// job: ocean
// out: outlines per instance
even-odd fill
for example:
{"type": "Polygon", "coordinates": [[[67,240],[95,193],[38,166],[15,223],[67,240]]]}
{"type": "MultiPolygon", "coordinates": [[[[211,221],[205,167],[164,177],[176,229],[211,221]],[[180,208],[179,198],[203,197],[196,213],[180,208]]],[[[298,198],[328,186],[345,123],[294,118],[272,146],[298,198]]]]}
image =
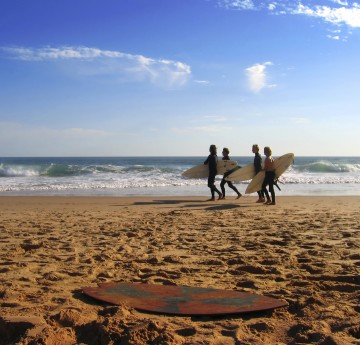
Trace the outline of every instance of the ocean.
{"type": "MultiPolygon", "coordinates": [[[[207,157],[78,157],[14,158],[0,158],[0,195],[53,196],[209,196],[209,192],[206,179],[187,179],[182,177],[180,173],[193,166],[202,163],[207,157]]],[[[360,196],[360,157],[295,157],[294,163],[281,177],[280,191],[275,189],[277,195],[298,196],[328,196],[333,195],[360,196]]],[[[242,166],[253,162],[253,156],[246,157],[230,157],[242,166]]],[[[244,193],[248,181],[235,183],[240,192],[244,193]]],[[[227,196],[235,195],[233,191],[227,188],[227,196]]],[[[222,176],[217,176],[217,183],[218,187],[222,176]]]]}

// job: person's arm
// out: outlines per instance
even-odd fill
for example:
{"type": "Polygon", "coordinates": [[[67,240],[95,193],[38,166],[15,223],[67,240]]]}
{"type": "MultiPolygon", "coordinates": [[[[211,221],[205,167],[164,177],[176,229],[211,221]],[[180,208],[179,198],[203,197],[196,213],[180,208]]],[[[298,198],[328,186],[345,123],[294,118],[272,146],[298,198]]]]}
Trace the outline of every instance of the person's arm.
{"type": "Polygon", "coordinates": [[[269,170],[271,163],[271,159],[268,157],[265,158],[264,169],[265,171],[269,170]]]}

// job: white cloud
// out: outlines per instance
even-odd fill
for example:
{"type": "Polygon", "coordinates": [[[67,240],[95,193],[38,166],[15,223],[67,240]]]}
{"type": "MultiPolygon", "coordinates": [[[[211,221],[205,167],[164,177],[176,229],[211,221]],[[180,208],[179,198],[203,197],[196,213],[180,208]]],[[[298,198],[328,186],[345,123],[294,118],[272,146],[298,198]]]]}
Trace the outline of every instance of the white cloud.
{"type": "Polygon", "coordinates": [[[147,80],[154,84],[171,87],[182,86],[188,81],[191,75],[191,70],[190,66],[182,62],[165,59],[157,59],[146,57],[142,55],[129,54],[117,51],[103,50],[97,48],[61,46],[61,47],[28,48],[22,47],[1,47],[0,49],[11,57],[19,60],[28,61],[36,61],[73,62],[82,63],[81,69],[77,64],[76,72],[88,75],[111,75],[126,80],[131,80],[140,81],[147,80]]]}
{"type": "Polygon", "coordinates": [[[360,27],[360,8],[355,6],[349,8],[343,7],[337,8],[333,8],[326,6],[316,6],[312,8],[311,7],[300,4],[293,10],[292,14],[298,14],[316,17],[320,18],[330,23],[338,25],[345,24],[351,27],[357,28],[360,27]]]}
{"type": "Polygon", "coordinates": [[[338,35],[327,35],[328,38],[335,40],[340,40],[340,36],[338,35]]]}
{"type": "Polygon", "coordinates": [[[276,8],[276,4],[274,3],[272,3],[268,5],[268,9],[271,11],[275,10],[276,8]]]}
{"type": "Polygon", "coordinates": [[[224,7],[228,9],[247,10],[253,10],[257,8],[252,0],[221,0],[217,3],[222,7],[224,7]]]}
{"type": "Polygon", "coordinates": [[[210,82],[206,80],[194,80],[194,83],[199,84],[206,85],[210,84],[210,82]]]}
{"type": "Polygon", "coordinates": [[[229,9],[234,9],[243,11],[248,10],[267,10],[270,14],[287,15],[302,15],[319,18],[329,23],[336,25],[346,25],[353,28],[360,28],[360,4],[356,2],[352,2],[343,0],[329,0],[327,5],[318,4],[314,1],[305,0],[297,2],[293,2],[284,0],[276,1],[226,0],[217,0],[217,3],[222,7],[229,9]]]}
{"type": "Polygon", "coordinates": [[[245,71],[248,79],[248,83],[250,90],[256,93],[260,91],[264,88],[274,87],[276,85],[268,85],[267,82],[266,67],[272,65],[272,62],[266,62],[262,64],[256,64],[247,68],[246,69],[245,71]]]}
{"type": "Polygon", "coordinates": [[[348,6],[348,2],[347,1],[337,0],[329,0],[332,2],[336,4],[342,5],[344,6],[348,6]]]}

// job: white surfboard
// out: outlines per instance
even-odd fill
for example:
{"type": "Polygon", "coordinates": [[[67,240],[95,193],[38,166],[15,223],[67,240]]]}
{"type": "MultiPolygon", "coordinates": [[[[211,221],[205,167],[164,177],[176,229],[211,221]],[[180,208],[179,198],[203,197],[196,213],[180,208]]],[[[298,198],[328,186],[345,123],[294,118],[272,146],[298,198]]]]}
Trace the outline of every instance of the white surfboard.
{"type": "MultiPolygon", "coordinates": [[[[209,173],[209,169],[208,165],[202,164],[200,164],[189,169],[182,173],[183,178],[184,177],[191,178],[204,178],[208,177],[209,173]]],[[[217,167],[217,173],[218,175],[222,175],[227,172],[237,168],[238,165],[236,161],[232,160],[218,160],[217,167]]]]}
{"type": "MultiPolygon", "coordinates": [[[[273,164],[275,171],[275,178],[278,178],[287,170],[294,160],[294,154],[292,153],[288,153],[274,160],[273,164]]],[[[248,186],[245,192],[246,194],[250,194],[256,192],[261,189],[263,181],[265,177],[265,171],[260,171],[252,180],[248,186]]]]}
{"type": "Polygon", "coordinates": [[[231,174],[224,179],[227,181],[234,181],[232,182],[244,181],[252,179],[256,174],[254,164],[249,164],[231,173],[231,174]]]}

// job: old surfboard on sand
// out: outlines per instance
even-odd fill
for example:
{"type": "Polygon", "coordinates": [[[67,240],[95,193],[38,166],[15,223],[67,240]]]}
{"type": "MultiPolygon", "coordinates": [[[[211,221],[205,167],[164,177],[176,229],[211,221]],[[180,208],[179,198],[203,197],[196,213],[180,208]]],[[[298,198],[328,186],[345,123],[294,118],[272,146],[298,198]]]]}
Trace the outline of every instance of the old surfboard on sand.
{"type": "Polygon", "coordinates": [[[227,181],[231,181],[236,182],[249,180],[253,178],[256,175],[255,170],[254,164],[249,164],[233,172],[224,179],[227,181]]]}
{"type": "MultiPolygon", "coordinates": [[[[294,154],[292,153],[288,153],[274,160],[273,164],[275,171],[275,178],[279,178],[289,167],[293,162],[294,160],[294,154]]],[[[253,193],[256,192],[261,189],[263,181],[265,177],[265,171],[260,171],[252,180],[248,186],[245,192],[247,194],[253,193]]]]}
{"type": "Polygon", "coordinates": [[[115,304],[123,304],[140,310],[168,314],[195,315],[214,315],[244,313],[273,309],[287,306],[288,302],[260,295],[232,290],[222,290],[211,288],[205,288],[181,286],[146,284],[123,282],[102,283],[97,287],[86,287],[82,288],[83,292],[87,295],[99,300],[115,304]]]}
{"type": "MultiPolygon", "coordinates": [[[[192,178],[203,178],[208,177],[209,173],[209,169],[208,165],[201,164],[196,166],[195,166],[183,172],[182,175],[183,177],[192,178]]],[[[236,161],[232,160],[218,160],[217,167],[217,173],[218,175],[222,175],[227,172],[237,168],[238,165],[236,161]]]]}

